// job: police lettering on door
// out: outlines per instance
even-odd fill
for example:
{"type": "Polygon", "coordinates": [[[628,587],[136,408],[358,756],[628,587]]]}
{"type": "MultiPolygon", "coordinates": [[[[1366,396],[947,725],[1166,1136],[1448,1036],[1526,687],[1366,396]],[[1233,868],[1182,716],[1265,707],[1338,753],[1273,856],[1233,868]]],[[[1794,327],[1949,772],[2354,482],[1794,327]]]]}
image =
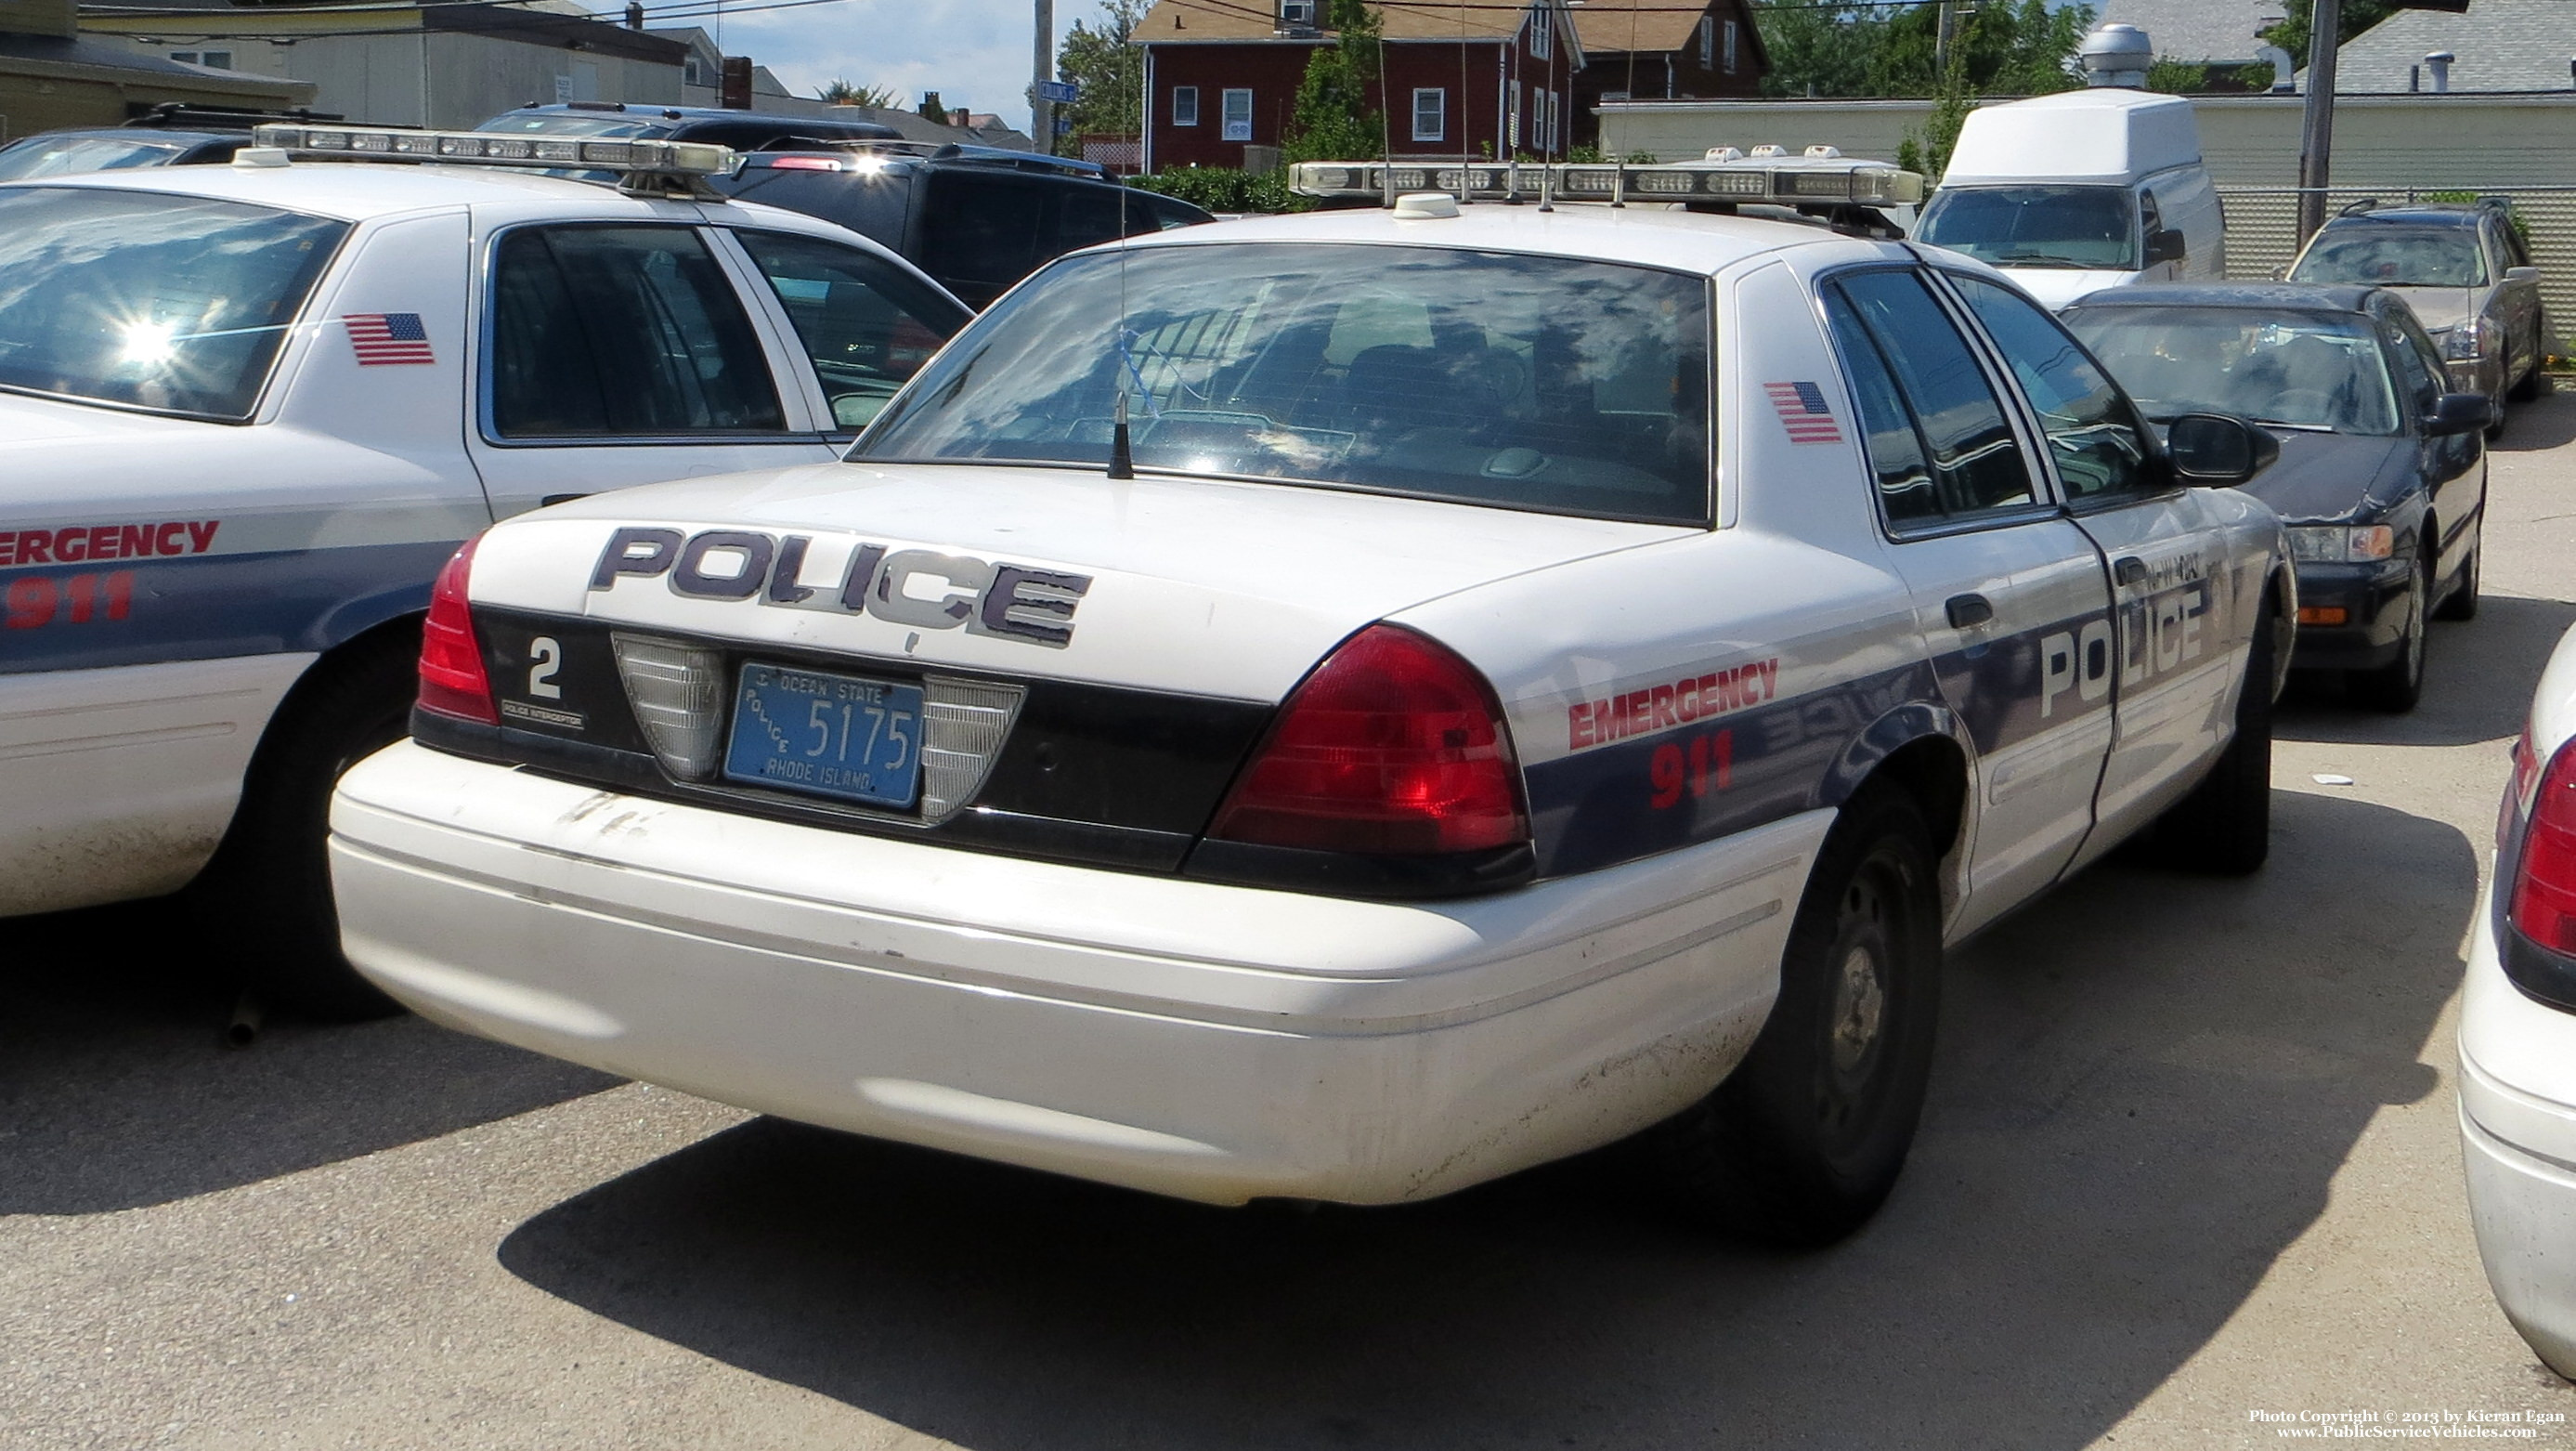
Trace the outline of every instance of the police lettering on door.
{"type": "Polygon", "coordinates": [[[2115,655],[2118,683],[2126,688],[2200,660],[2205,650],[2205,623],[2211,607],[2211,587],[2201,555],[2193,552],[2155,566],[2144,576],[2142,596],[2118,603],[2114,617],[2097,617],[2073,631],[2054,632],[2041,638],[2041,716],[2053,716],[2060,696],[2071,690],[2086,704],[2103,700],[2112,689],[2115,655]]]}

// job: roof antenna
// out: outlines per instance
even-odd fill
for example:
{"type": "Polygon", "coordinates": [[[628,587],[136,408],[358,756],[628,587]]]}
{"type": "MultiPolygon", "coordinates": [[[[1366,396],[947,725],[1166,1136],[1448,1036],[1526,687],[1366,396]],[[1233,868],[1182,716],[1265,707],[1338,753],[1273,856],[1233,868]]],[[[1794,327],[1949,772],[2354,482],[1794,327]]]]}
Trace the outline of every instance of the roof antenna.
{"type": "Polygon", "coordinates": [[[1106,477],[1112,480],[1132,480],[1135,476],[1133,468],[1126,383],[1123,377],[1114,402],[1112,436],[1106,472],[1106,477]]]}

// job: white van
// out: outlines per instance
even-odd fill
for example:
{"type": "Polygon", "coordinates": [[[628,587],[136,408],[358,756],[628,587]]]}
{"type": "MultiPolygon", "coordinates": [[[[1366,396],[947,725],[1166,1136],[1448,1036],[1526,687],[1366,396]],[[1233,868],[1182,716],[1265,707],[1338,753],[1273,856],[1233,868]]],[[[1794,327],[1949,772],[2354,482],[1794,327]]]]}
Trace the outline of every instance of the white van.
{"type": "Polygon", "coordinates": [[[1968,114],[1942,179],[1913,234],[1914,240],[1963,252],[2004,269],[2052,310],[2100,288],[2144,281],[2215,280],[2225,276],[2222,208],[2203,161],[2193,107],[2182,98],[2113,87],[2097,87],[1980,108],[1968,114]]]}

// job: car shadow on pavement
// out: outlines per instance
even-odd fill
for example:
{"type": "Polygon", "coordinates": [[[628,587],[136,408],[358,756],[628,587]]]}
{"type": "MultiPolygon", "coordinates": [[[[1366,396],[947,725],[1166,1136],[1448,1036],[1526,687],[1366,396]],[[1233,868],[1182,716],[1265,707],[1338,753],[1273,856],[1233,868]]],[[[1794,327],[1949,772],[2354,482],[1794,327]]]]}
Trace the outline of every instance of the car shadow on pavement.
{"type": "Polygon", "coordinates": [[[2418,705],[2405,715],[2388,715],[2348,701],[2339,678],[2320,672],[2294,672],[2276,714],[2275,737],[2284,740],[2432,746],[2465,745],[2518,735],[2538,681],[2560,636],[2576,621],[2576,603],[2491,593],[2483,595],[2477,620],[2434,624],[2428,642],[2425,685],[2418,705]]]}
{"type": "Polygon", "coordinates": [[[2330,1183],[2375,1112],[2436,1090],[2425,1042],[2457,979],[2477,860],[2455,828],[2347,798],[2279,792],[2273,865],[2252,879],[2214,880],[2119,864],[2098,868],[1954,956],[1932,1102],[1910,1170],[1880,1218],[1839,1249],[1783,1256],[1703,1238],[1660,1214],[1599,1154],[1424,1205],[1380,1210],[1209,1209],[763,1119],[719,1134],[546,1210],[506,1238],[499,1260],[527,1283],[630,1328],[978,1451],[1122,1447],[1820,1446],[2074,1448],[2096,1439],[2204,1345],[2325,1205],[2330,1183]]]}
{"type": "Polygon", "coordinates": [[[0,1019],[0,1214],[82,1214],[133,1208],[226,1189],[432,1137],[604,1089],[620,1080],[451,1031],[407,1015],[340,1027],[270,1020],[248,1048],[224,1045],[237,995],[207,964],[192,919],[167,900],[13,920],[1,986],[10,996],[0,1019]]]}
{"type": "Polygon", "coordinates": [[[2489,452],[2501,454],[2546,452],[2576,440],[2576,380],[2560,379],[2555,382],[2555,392],[2527,403],[2509,406],[2507,427],[2503,435],[2490,444],[2489,452]]]}

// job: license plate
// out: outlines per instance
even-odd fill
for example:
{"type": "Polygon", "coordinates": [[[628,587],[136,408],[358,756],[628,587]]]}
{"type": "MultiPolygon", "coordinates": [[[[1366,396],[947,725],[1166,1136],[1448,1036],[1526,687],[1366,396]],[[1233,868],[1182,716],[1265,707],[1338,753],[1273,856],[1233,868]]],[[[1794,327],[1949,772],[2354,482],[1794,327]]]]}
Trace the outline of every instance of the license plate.
{"type": "Polygon", "coordinates": [[[912,807],[918,794],[923,692],[920,686],[754,662],[743,666],[736,694],[736,712],[723,772],[728,780],[894,808],[912,807]]]}

